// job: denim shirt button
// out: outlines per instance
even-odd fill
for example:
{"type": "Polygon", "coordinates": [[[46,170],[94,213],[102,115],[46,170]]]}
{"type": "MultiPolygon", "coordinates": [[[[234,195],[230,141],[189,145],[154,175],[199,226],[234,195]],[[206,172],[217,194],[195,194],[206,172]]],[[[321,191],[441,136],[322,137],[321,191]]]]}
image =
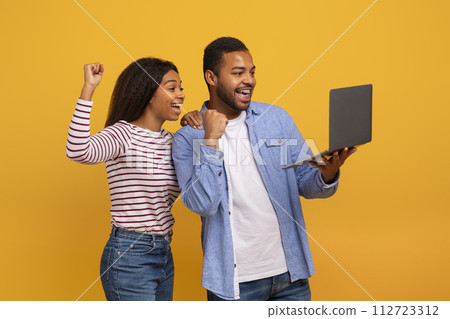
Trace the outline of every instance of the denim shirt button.
{"type": "Polygon", "coordinates": [[[218,176],[221,176],[222,174],[222,172],[220,172],[219,171],[218,176]]]}

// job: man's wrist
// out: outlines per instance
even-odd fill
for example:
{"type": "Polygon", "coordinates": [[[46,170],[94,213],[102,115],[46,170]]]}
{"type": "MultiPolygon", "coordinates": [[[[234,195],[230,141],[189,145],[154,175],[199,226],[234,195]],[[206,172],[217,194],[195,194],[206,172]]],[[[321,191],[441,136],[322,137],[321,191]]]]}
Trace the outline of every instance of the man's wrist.
{"type": "Polygon", "coordinates": [[[216,149],[218,148],[218,139],[210,138],[204,138],[203,143],[206,146],[216,149]]]}
{"type": "Polygon", "coordinates": [[[218,148],[218,143],[219,137],[215,136],[211,134],[208,133],[210,132],[205,132],[203,144],[206,146],[216,149],[218,148]]]}
{"type": "Polygon", "coordinates": [[[322,174],[321,173],[323,181],[327,184],[331,184],[334,183],[338,174],[337,173],[332,177],[331,178],[329,177],[325,176],[322,174]]]}

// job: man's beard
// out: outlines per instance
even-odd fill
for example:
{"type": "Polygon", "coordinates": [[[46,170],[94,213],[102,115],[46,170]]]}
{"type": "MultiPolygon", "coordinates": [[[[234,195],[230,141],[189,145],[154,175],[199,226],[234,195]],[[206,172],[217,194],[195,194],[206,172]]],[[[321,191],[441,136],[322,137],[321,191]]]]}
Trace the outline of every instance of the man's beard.
{"type": "Polygon", "coordinates": [[[218,82],[216,92],[218,97],[231,109],[236,112],[244,111],[248,109],[248,105],[243,107],[238,106],[234,98],[234,94],[233,94],[226,90],[226,88],[220,83],[222,82],[218,82]]]}

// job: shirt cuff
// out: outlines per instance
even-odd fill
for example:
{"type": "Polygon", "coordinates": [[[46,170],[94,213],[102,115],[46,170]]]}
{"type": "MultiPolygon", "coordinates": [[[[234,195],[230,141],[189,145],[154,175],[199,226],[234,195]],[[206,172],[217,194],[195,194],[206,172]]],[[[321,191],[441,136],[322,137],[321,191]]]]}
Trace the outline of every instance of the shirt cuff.
{"type": "Polygon", "coordinates": [[[339,169],[336,177],[334,182],[330,184],[325,183],[320,172],[321,171],[318,171],[319,179],[319,185],[322,189],[326,189],[335,187],[339,182],[340,178],[340,169],[339,169]]]}
{"type": "Polygon", "coordinates": [[[77,104],[81,104],[79,105],[84,106],[91,107],[94,103],[94,101],[88,101],[78,98],[77,104]]]}
{"type": "Polygon", "coordinates": [[[200,148],[200,160],[203,162],[209,163],[218,166],[222,167],[223,165],[223,151],[209,147],[201,143],[200,148]]]}
{"type": "Polygon", "coordinates": [[[80,98],[78,98],[77,103],[78,104],[80,104],[84,106],[91,106],[93,105],[93,101],[90,101],[84,100],[80,98]]]}

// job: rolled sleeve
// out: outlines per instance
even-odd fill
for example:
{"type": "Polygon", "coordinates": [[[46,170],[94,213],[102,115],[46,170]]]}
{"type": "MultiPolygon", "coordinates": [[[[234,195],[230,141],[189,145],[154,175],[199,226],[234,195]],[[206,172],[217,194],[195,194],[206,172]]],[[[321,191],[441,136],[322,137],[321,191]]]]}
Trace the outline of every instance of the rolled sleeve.
{"type": "Polygon", "coordinates": [[[340,179],[340,170],[338,170],[338,172],[334,182],[330,184],[325,183],[322,177],[322,174],[319,172],[318,184],[319,188],[323,189],[323,190],[332,188],[337,187],[338,184],[340,179]]]}

